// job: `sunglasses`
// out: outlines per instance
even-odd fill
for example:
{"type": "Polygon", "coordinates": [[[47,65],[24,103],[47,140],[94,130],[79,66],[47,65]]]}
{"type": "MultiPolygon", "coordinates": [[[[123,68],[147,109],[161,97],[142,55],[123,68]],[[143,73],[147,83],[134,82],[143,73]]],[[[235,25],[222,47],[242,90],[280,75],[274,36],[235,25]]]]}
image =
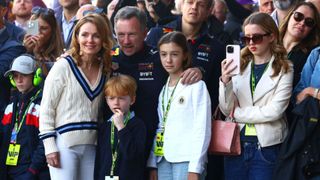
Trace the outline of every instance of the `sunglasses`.
{"type": "Polygon", "coordinates": [[[271,33],[267,33],[265,34],[255,34],[250,37],[246,36],[241,37],[241,39],[242,43],[247,45],[250,44],[250,40],[251,41],[255,44],[259,44],[263,41],[263,37],[265,36],[269,36],[270,34],[271,33]]]}
{"type": "Polygon", "coordinates": [[[102,8],[97,8],[94,10],[87,10],[83,12],[83,16],[87,15],[88,14],[100,14],[100,15],[104,14],[104,12],[102,8]]]}
{"type": "Polygon", "coordinates": [[[309,27],[312,28],[315,24],[315,22],[313,18],[305,18],[304,14],[303,14],[299,12],[294,12],[293,15],[294,20],[297,22],[302,22],[300,21],[304,20],[304,24],[309,27]]]}
{"type": "Polygon", "coordinates": [[[44,8],[37,6],[35,7],[33,7],[31,13],[38,16],[38,15],[42,14],[47,15],[54,15],[54,11],[52,9],[48,8],[44,8]]]}

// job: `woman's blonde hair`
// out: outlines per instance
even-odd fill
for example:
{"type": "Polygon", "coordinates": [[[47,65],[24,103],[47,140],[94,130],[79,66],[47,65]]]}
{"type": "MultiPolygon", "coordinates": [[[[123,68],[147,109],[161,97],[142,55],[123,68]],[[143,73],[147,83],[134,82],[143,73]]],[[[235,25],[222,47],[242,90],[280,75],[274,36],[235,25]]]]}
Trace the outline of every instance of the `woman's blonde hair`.
{"type": "Polygon", "coordinates": [[[101,15],[92,13],[85,16],[79,20],[74,28],[74,31],[72,35],[72,39],[70,48],[69,53],[74,58],[77,65],[80,66],[82,62],[81,57],[80,44],[79,46],[78,38],[80,29],[83,25],[87,23],[91,23],[95,25],[102,42],[102,46],[100,51],[98,52],[97,57],[98,58],[103,61],[104,67],[103,71],[107,74],[110,74],[111,70],[111,57],[112,41],[112,37],[109,37],[111,31],[105,20],[101,15]]]}
{"type": "MultiPolygon", "coordinates": [[[[274,36],[274,40],[273,41],[270,45],[270,50],[272,55],[274,55],[275,59],[273,62],[272,67],[274,71],[272,76],[277,76],[280,72],[283,69],[285,73],[287,73],[289,69],[289,64],[288,62],[286,49],[284,47],[279,38],[279,32],[277,27],[274,21],[271,17],[271,16],[265,13],[261,13],[257,12],[252,14],[247,18],[246,19],[243,24],[243,32],[245,26],[251,24],[258,25],[267,34],[273,35],[274,36]]],[[[249,50],[247,46],[241,50],[241,66],[240,64],[241,73],[244,73],[243,72],[249,63],[254,57],[253,55],[249,50]]]]}

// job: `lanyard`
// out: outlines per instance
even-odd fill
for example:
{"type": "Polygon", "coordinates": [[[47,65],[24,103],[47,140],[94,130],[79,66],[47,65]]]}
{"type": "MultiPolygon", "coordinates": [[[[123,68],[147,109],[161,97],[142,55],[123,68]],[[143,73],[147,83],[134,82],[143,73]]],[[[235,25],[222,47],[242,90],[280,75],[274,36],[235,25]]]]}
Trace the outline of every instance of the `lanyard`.
{"type": "MultiPolygon", "coordinates": [[[[256,84],[256,79],[254,75],[254,60],[251,65],[251,87],[252,91],[251,89],[252,95],[253,97],[255,90],[257,83],[256,84]]],[[[265,72],[269,65],[269,62],[266,67],[264,69],[263,74],[265,72]]]]}
{"type": "Polygon", "coordinates": [[[174,87],[174,88],[171,94],[167,104],[166,109],[164,105],[164,98],[166,89],[168,92],[168,86],[170,78],[171,77],[169,77],[167,82],[162,93],[162,106],[163,114],[164,114],[162,119],[163,121],[163,127],[164,129],[164,125],[167,119],[168,114],[171,104],[172,99],[177,86],[180,80],[180,77],[178,80],[174,87]]]}
{"type": "MultiPolygon", "coordinates": [[[[114,123],[112,120],[111,125],[111,136],[110,140],[111,144],[112,162],[111,170],[110,172],[110,176],[113,176],[114,175],[114,171],[115,167],[118,154],[118,149],[119,139],[118,139],[116,147],[114,147],[115,143],[114,141],[115,141],[114,123]]],[[[125,117],[124,122],[124,126],[126,126],[130,118],[131,113],[129,112],[131,111],[129,111],[127,116],[125,117]]]]}
{"type": "MultiPolygon", "coordinates": [[[[14,131],[16,135],[18,134],[21,129],[22,125],[24,122],[25,121],[28,110],[31,104],[38,96],[41,90],[38,90],[36,94],[32,97],[31,97],[30,101],[27,106],[25,110],[24,111],[22,118],[20,122],[19,121],[18,114],[20,114],[16,112],[15,117],[14,131]]],[[[17,141],[16,138],[14,143],[18,142],[17,141]]]]}

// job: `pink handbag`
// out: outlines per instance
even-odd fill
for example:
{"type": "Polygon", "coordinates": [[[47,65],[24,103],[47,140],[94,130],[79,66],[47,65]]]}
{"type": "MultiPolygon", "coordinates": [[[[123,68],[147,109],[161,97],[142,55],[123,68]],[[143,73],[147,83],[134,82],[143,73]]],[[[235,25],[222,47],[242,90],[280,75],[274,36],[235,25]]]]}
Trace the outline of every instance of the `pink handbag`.
{"type": "Polygon", "coordinates": [[[238,125],[234,120],[234,108],[232,111],[229,117],[226,118],[226,121],[222,120],[221,119],[221,113],[219,107],[217,107],[215,111],[212,123],[211,136],[211,140],[210,145],[208,150],[209,154],[224,155],[240,155],[241,153],[240,134],[240,130],[238,125]]]}

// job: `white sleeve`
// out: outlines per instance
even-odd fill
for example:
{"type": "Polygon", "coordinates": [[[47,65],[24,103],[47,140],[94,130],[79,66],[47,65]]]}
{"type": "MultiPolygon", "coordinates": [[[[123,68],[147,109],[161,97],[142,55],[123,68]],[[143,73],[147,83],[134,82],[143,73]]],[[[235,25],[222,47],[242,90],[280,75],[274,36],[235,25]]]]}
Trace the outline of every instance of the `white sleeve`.
{"type": "Polygon", "coordinates": [[[50,71],[45,81],[42,100],[41,102],[40,115],[39,127],[40,133],[40,139],[42,139],[44,143],[45,149],[45,155],[58,151],[55,140],[56,135],[55,126],[57,118],[56,115],[56,109],[59,103],[62,94],[66,86],[66,73],[68,64],[64,59],[60,59],[60,60],[56,62],[50,71]]]}
{"type": "Polygon", "coordinates": [[[207,150],[209,146],[211,135],[211,103],[209,94],[205,84],[202,80],[199,83],[195,84],[192,89],[192,99],[193,107],[194,111],[192,129],[192,138],[189,144],[192,144],[191,155],[188,170],[189,172],[202,173],[204,169],[204,166],[207,160],[207,150]]]}

